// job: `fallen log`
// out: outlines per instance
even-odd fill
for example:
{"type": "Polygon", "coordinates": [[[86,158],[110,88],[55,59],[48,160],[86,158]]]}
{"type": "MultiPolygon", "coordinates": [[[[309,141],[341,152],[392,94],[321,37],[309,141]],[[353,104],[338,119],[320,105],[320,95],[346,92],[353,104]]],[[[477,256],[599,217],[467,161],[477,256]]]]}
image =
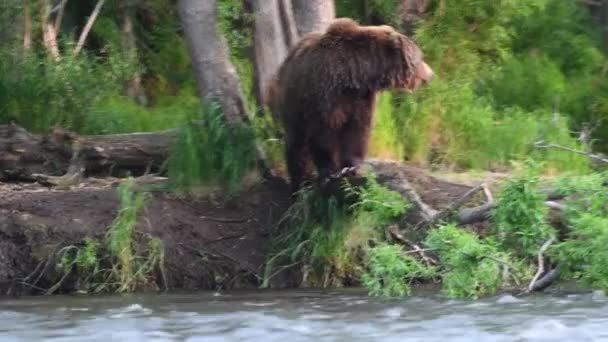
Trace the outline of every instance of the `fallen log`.
{"type": "Polygon", "coordinates": [[[87,176],[99,176],[122,175],[129,173],[133,175],[140,175],[148,171],[157,172],[166,159],[176,134],[175,130],[159,132],[104,135],[80,136],[68,131],[57,128],[45,135],[39,135],[30,133],[20,126],[11,125],[0,125],[0,180],[5,182],[18,181],[33,182],[39,179],[40,175],[53,176],[60,176],[81,171],[87,176]]]}

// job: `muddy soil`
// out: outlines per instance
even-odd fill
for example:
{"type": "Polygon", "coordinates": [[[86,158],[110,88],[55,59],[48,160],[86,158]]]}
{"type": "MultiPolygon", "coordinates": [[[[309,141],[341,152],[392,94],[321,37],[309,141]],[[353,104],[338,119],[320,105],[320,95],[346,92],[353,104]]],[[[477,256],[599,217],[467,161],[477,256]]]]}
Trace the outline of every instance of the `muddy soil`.
{"type": "MultiPolygon", "coordinates": [[[[161,239],[165,252],[165,267],[166,281],[159,281],[159,288],[180,289],[254,288],[259,286],[266,255],[270,245],[272,229],[291,204],[287,185],[282,179],[255,183],[245,188],[237,198],[227,199],[221,196],[187,197],[179,198],[164,192],[155,192],[140,217],[136,231],[161,239]]],[[[68,190],[53,189],[36,184],[16,184],[0,183],[0,294],[27,294],[40,293],[54,285],[62,276],[55,271],[54,262],[48,262],[51,255],[64,246],[81,244],[85,236],[102,240],[119,208],[117,189],[119,179],[85,179],[83,183],[68,190]]],[[[438,211],[470,189],[470,186],[456,184],[431,177],[421,169],[389,163],[382,166],[388,170],[398,167],[404,173],[426,203],[438,211]]],[[[277,277],[273,279],[273,287],[288,287],[297,286],[293,279],[277,277]]],[[[79,285],[69,281],[63,282],[57,293],[73,292],[79,285]]]]}

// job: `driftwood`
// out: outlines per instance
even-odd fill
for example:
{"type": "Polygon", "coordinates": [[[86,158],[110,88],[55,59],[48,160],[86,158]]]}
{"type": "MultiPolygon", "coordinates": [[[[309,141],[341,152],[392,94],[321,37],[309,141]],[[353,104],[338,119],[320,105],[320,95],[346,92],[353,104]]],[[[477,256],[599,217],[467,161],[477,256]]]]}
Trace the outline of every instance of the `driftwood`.
{"type": "Polygon", "coordinates": [[[531,281],[528,287],[527,292],[531,292],[538,288],[537,283],[545,271],[545,261],[544,254],[546,251],[555,240],[555,237],[552,237],[542,245],[538,253],[538,269],[535,275],[531,281]]]}
{"type": "Polygon", "coordinates": [[[119,175],[129,173],[136,175],[144,174],[146,170],[157,172],[166,159],[175,136],[175,131],[108,135],[78,136],[70,132],[60,129],[55,129],[47,135],[38,135],[30,133],[21,127],[14,125],[0,125],[0,181],[8,182],[13,181],[22,181],[31,182],[39,180],[42,175],[49,176],[71,176],[80,172],[87,176],[95,175],[100,176],[119,175]]]}
{"type": "Polygon", "coordinates": [[[540,148],[552,148],[567,151],[578,154],[583,155],[594,161],[601,163],[608,163],[608,158],[598,154],[595,154],[575,149],[564,146],[557,144],[551,143],[547,143],[540,141],[535,143],[535,147],[540,148]]]}

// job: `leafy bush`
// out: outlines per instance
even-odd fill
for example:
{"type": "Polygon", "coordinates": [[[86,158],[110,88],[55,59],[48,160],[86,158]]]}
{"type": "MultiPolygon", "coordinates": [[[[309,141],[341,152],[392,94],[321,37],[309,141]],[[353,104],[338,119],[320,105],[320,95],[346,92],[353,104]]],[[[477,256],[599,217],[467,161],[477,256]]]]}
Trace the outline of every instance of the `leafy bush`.
{"type": "Polygon", "coordinates": [[[371,172],[366,173],[366,183],[364,187],[352,187],[347,180],[344,187],[350,196],[357,199],[355,203],[350,207],[356,220],[370,227],[380,228],[392,222],[404,214],[411,208],[411,204],[405,200],[402,195],[379,184],[375,175],[371,172]]]}
{"type": "Polygon", "coordinates": [[[603,216],[598,216],[591,213],[584,213],[570,220],[570,227],[571,231],[568,236],[570,238],[557,246],[558,254],[558,259],[565,263],[566,274],[573,278],[582,280],[583,284],[595,289],[603,289],[608,295],[608,253],[605,246],[608,242],[608,215],[603,216]]]}
{"type": "Polygon", "coordinates": [[[403,200],[400,194],[387,189],[378,184],[373,174],[368,173],[365,186],[352,186],[346,181],[343,186],[347,200],[321,194],[316,187],[312,186],[302,189],[297,200],[285,214],[280,224],[281,230],[276,233],[273,242],[273,250],[266,266],[266,285],[276,262],[281,258],[286,258],[292,263],[301,264],[310,270],[308,276],[309,284],[320,285],[327,285],[327,279],[339,281],[343,278],[358,278],[361,272],[358,263],[358,253],[367,249],[368,240],[382,238],[384,232],[377,229],[391,222],[407,212],[410,205],[403,200]],[[353,195],[356,200],[352,205],[348,203],[352,201],[353,195]]]}
{"type": "Polygon", "coordinates": [[[405,296],[411,293],[410,282],[417,278],[428,277],[434,275],[434,269],[427,267],[410,255],[404,255],[401,247],[394,245],[384,245],[372,248],[368,252],[368,260],[367,265],[368,271],[363,274],[362,281],[371,296],[381,296],[385,297],[396,296],[405,296]]]}
{"type": "Polygon", "coordinates": [[[78,131],[83,127],[85,119],[91,107],[108,94],[114,94],[132,74],[132,60],[119,53],[114,53],[105,61],[91,56],[66,54],[58,63],[32,53],[23,58],[3,51],[0,57],[0,105],[0,122],[14,121],[33,131],[44,131],[55,125],[78,131]]]}
{"type": "Polygon", "coordinates": [[[510,278],[522,271],[518,267],[512,266],[508,253],[500,252],[496,244],[486,240],[480,240],[477,235],[465,231],[453,225],[445,225],[430,231],[425,241],[425,245],[429,248],[435,249],[441,261],[440,270],[442,277],[442,291],[449,297],[465,297],[476,298],[494,293],[509,282],[510,278]]]}
{"type": "Polygon", "coordinates": [[[546,222],[548,209],[545,203],[546,197],[539,192],[537,187],[539,180],[537,176],[530,174],[507,180],[501,192],[495,209],[492,214],[493,228],[499,238],[506,248],[516,251],[522,256],[532,257],[536,255],[540,246],[557,232],[546,222]]]}
{"type": "Polygon", "coordinates": [[[581,280],[583,284],[595,289],[601,289],[608,293],[608,254],[605,247],[608,240],[608,192],[604,184],[607,174],[597,173],[579,177],[571,177],[559,179],[556,183],[557,191],[565,195],[574,195],[567,201],[565,214],[569,227],[569,231],[566,240],[555,246],[554,253],[558,260],[564,263],[567,276],[581,280]]]}

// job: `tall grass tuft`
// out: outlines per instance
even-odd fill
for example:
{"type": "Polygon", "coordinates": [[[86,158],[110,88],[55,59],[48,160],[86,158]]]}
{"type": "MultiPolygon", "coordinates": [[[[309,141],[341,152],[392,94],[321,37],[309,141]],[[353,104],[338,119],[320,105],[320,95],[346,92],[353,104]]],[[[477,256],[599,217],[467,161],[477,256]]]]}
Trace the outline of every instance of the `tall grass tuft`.
{"type": "Polygon", "coordinates": [[[217,184],[225,187],[229,194],[233,194],[239,189],[243,176],[255,169],[255,136],[251,127],[240,124],[227,125],[219,107],[215,105],[208,105],[203,108],[200,116],[189,113],[178,131],[177,141],[171,151],[167,166],[170,179],[176,188],[184,188],[213,185],[217,184]]]}

